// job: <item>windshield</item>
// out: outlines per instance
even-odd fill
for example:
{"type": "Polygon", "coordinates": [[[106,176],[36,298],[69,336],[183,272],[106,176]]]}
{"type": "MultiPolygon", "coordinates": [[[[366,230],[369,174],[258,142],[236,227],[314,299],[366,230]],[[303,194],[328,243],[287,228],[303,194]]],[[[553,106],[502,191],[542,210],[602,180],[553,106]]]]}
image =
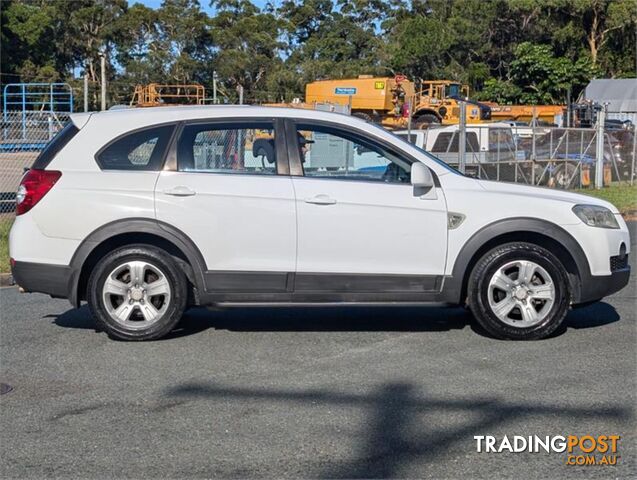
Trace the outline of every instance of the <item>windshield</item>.
{"type": "Polygon", "coordinates": [[[460,84],[451,84],[447,86],[447,91],[446,96],[449,97],[457,97],[461,96],[460,88],[460,84]]]}
{"type": "MultiPolygon", "coordinates": [[[[425,155],[430,159],[450,172],[462,176],[466,176],[453,167],[443,161],[422,148],[412,143],[407,141],[407,134],[403,133],[401,134],[397,134],[391,131],[386,130],[378,125],[374,125],[374,126],[398,139],[407,144],[415,148],[425,155]]],[[[411,135],[413,140],[417,139],[416,135],[411,135]]]]}

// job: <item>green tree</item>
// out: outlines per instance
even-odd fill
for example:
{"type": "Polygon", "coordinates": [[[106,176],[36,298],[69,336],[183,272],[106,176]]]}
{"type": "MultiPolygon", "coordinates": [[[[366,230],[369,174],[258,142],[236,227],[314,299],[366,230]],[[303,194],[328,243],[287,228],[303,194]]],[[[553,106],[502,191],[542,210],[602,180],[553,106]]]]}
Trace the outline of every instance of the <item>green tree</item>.
{"type": "Polygon", "coordinates": [[[536,45],[526,42],[521,44],[516,48],[514,60],[510,64],[508,79],[503,80],[491,79],[485,83],[485,87],[479,95],[479,99],[496,101],[502,103],[543,104],[565,103],[567,91],[571,90],[574,97],[582,89],[595,74],[596,69],[587,58],[583,57],[574,62],[564,57],[555,57],[550,46],[546,45],[536,45]]]}
{"type": "MultiPolygon", "coordinates": [[[[246,0],[215,0],[210,3],[218,10],[216,16],[210,19],[211,37],[215,54],[212,66],[216,69],[226,88],[224,93],[235,98],[237,87],[243,87],[245,96],[252,100],[261,101],[269,99],[273,92],[267,92],[267,77],[270,72],[279,68],[282,62],[280,55],[284,46],[279,37],[281,22],[272,11],[261,12],[254,4],[246,0]]],[[[208,70],[208,79],[212,74],[212,69],[208,70]]]]}
{"type": "MultiPolygon", "coordinates": [[[[19,81],[19,75],[31,81],[51,81],[58,80],[63,72],[58,72],[59,68],[65,68],[69,58],[61,58],[54,45],[51,41],[55,28],[55,7],[46,1],[36,2],[22,2],[8,1],[2,3],[1,13],[1,29],[0,46],[1,70],[4,75],[15,74],[14,76],[9,75],[12,81],[19,81]]],[[[8,82],[4,77],[3,82],[8,82]]]]}

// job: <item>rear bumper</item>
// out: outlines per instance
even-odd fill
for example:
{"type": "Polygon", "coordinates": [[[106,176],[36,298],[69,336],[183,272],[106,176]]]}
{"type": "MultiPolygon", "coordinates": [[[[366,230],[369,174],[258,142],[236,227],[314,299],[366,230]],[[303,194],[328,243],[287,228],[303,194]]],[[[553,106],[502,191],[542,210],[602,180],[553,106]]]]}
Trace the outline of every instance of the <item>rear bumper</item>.
{"type": "Polygon", "coordinates": [[[581,279],[581,293],[577,303],[587,303],[599,300],[614,293],[619,291],[628,284],[631,271],[630,265],[626,267],[615,271],[609,275],[599,276],[589,275],[581,279]]]}
{"type": "Polygon", "coordinates": [[[68,298],[70,289],[71,269],[69,266],[38,263],[24,262],[16,261],[11,268],[14,281],[27,292],[35,292],[48,294],[57,298],[68,298]]]}

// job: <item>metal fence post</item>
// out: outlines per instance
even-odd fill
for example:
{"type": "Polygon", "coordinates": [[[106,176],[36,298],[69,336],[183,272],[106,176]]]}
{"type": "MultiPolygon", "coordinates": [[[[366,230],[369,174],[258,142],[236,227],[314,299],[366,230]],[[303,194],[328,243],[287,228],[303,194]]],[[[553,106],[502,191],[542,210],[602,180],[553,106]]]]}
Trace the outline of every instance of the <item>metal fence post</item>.
{"type": "Polygon", "coordinates": [[[105,52],[100,53],[101,82],[101,111],[106,110],[106,75],[105,68],[106,70],[105,61],[105,52]]]}
{"type": "Polygon", "coordinates": [[[407,141],[411,144],[412,124],[412,108],[411,103],[412,105],[411,99],[407,101],[408,115],[407,131],[408,131],[407,137],[407,141]]]}
{"type": "Polygon", "coordinates": [[[635,159],[637,155],[637,125],[632,125],[632,154],[631,165],[629,175],[630,175],[629,182],[630,186],[634,186],[634,180],[636,175],[635,168],[635,159]]]}
{"type": "Polygon", "coordinates": [[[466,167],[466,124],[466,101],[458,101],[460,111],[459,122],[459,137],[458,152],[459,160],[458,164],[460,172],[465,173],[466,167]]]}
{"type": "Polygon", "coordinates": [[[606,107],[604,104],[599,110],[597,116],[597,127],[596,150],[596,161],[595,184],[595,189],[600,189],[603,187],[604,171],[604,127],[605,121],[606,107]]]}
{"type": "Polygon", "coordinates": [[[88,75],[86,72],[84,75],[83,104],[84,102],[84,112],[88,112],[88,75]]]}
{"type": "Polygon", "coordinates": [[[215,69],[213,72],[213,104],[217,104],[217,73],[215,69]]]}
{"type": "Polygon", "coordinates": [[[500,181],[500,163],[501,159],[500,150],[501,140],[500,136],[500,132],[498,129],[497,134],[497,139],[498,137],[497,146],[497,159],[496,161],[497,165],[496,166],[497,170],[496,177],[497,181],[500,181]]]}
{"type": "Polygon", "coordinates": [[[532,139],[531,152],[531,185],[535,185],[535,178],[536,156],[536,129],[535,124],[533,121],[531,124],[532,139]]]}

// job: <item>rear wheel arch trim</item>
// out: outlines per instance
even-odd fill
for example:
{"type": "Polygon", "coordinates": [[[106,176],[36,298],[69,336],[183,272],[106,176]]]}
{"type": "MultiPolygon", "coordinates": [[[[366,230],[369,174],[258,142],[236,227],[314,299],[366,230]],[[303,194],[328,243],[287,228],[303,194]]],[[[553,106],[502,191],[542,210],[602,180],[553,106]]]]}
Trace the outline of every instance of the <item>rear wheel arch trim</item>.
{"type": "MultiPolygon", "coordinates": [[[[558,225],[542,219],[521,217],[496,221],[483,227],[472,235],[462,247],[454,262],[451,277],[446,277],[445,282],[446,297],[453,303],[461,303],[465,299],[461,298],[468,276],[471,272],[467,270],[475,256],[482,248],[495,238],[507,234],[522,234],[526,233],[539,234],[550,238],[560,245],[571,255],[577,269],[578,279],[571,278],[571,283],[574,279],[579,283],[590,276],[590,269],[586,255],[579,244],[568,232],[558,225]]],[[[574,284],[573,300],[577,301],[580,295],[581,284],[574,284]]]]}
{"type": "Polygon", "coordinates": [[[139,233],[154,235],[172,244],[183,253],[192,268],[196,288],[201,292],[205,291],[205,280],[204,273],[207,268],[204,258],[194,242],[185,234],[178,229],[162,222],[153,219],[139,218],[130,218],[112,222],[101,226],[88,235],[76,250],[70,262],[71,273],[68,286],[69,300],[73,306],[79,307],[80,299],[78,290],[80,277],[86,261],[94,250],[106,241],[119,235],[139,233]]]}

